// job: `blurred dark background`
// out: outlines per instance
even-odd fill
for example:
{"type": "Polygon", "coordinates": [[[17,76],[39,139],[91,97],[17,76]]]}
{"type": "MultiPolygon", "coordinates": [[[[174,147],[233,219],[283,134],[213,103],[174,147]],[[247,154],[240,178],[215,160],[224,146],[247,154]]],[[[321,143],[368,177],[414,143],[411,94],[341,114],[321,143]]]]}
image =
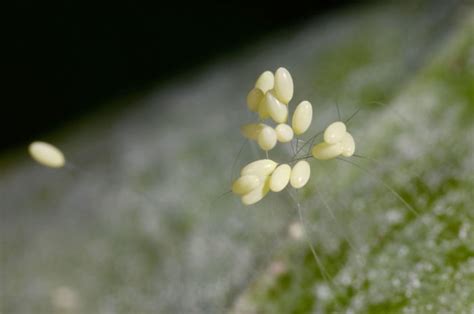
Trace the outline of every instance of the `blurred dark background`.
{"type": "Polygon", "coordinates": [[[188,4],[180,1],[154,2],[136,1],[128,3],[72,0],[53,3],[38,1],[16,1],[10,17],[6,47],[8,54],[6,59],[7,97],[8,101],[3,103],[3,119],[0,151],[27,143],[86,115],[109,106],[120,107],[116,100],[126,95],[132,95],[161,81],[167,81],[190,71],[194,71],[220,57],[239,51],[271,33],[289,33],[312,18],[349,4],[349,0],[342,0],[280,3],[267,1],[258,1],[246,5],[242,2],[226,2],[196,1],[188,4]]]}

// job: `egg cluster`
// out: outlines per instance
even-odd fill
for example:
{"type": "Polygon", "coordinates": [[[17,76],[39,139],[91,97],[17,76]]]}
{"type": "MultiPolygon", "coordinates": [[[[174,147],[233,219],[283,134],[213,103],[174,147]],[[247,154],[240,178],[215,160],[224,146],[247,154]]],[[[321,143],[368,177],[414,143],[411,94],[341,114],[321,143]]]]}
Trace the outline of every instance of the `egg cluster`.
{"type": "Polygon", "coordinates": [[[300,188],[307,184],[310,177],[310,166],[308,162],[304,160],[298,161],[292,168],[287,164],[280,164],[270,159],[262,159],[253,162],[245,166],[241,171],[241,176],[232,184],[232,192],[241,196],[242,204],[250,205],[260,201],[269,191],[278,192],[282,191],[289,183],[295,188],[300,188]]]}
{"type": "MultiPolygon", "coordinates": [[[[281,67],[276,70],[274,75],[271,71],[264,71],[258,78],[253,89],[249,93],[247,97],[247,104],[250,111],[258,113],[259,121],[255,123],[246,124],[241,127],[241,132],[244,137],[257,142],[258,146],[267,153],[276,146],[277,142],[284,143],[291,142],[296,135],[300,135],[306,132],[310,126],[312,121],[313,111],[311,103],[305,100],[299,103],[294,110],[291,121],[291,126],[287,124],[289,111],[289,103],[293,97],[294,87],[293,80],[287,69],[281,67]],[[275,126],[262,122],[271,118],[275,126]]],[[[309,180],[311,171],[309,163],[305,160],[298,160],[293,167],[286,163],[280,164],[270,159],[262,159],[250,163],[241,170],[240,177],[232,184],[232,192],[241,196],[242,204],[249,205],[259,202],[269,191],[280,192],[289,184],[296,189],[304,187],[309,180]]],[[[353,138],[347,131],[346,126],[343,122],[337,121],[328,126],[324,133],[324,142],[316,145],[312,149],[313,158],[325,160],[341,156],[349,157],[354,153],[355,145],[353,138]]],[[[300,150],[296,150],[294,159],[300,150]]]]}
{"type": "MultiPolygon", "coordinates": [[[[319,160],[326,160],[335,158],[339,156],[349,157],[353,155],[355,150],[355,143],[352,135],[348,132],[345,124],[339,120],[329,125],[324,132],[324,141],[311,148],[312,156],[299,156],[301,149],[309,143],[305,141],[300,149],[297,148],[300,140],[294,137],[305,133],[312,123],[313,111],[311,103],[305,100],[298,104],[292,114],[291,125],[287,124],[289,112],[288,108],[294,92],[293,80],[287,69],[281,67],[276,70],[274,75],[271,71],[264,71],[256,81],[255,86],[249,93],[247,97],[247,104],[250,111],[258,113],[259,121],[241,126],[241,132],[246,138],[256,141],[259,147],[267,153],[267,159],[258,160],[250,163],[241,170],[240,177],[232,184],[232,192],[240,196],[243,204],[248,205],[254,204],[264,198],[269,191],[280,192],[289,184],[295,189],[299,189],[305,186],[309,180],[311,172],[310,164],[305,160],[312,157],[319,160]],[[278,142],[286,143],[296,141],[293,158],[289,163],[278,163],[268,158],[268,152],[274,148],[278,142]]],[[[37,141],[30,144],[28,148],[30,154],[33,159],[44,166],[55,168],[62,168],[66,163],[64,155],[58,148],[48,143],[37,141]]]]}
{"type": "Polygon", "coordinates": [[[272,149],[276,146],[277,142],[286,143],[291,141],[295,134],[299,135],[305,132],[309,128],[312,118],[312,105],[307,101],[302,101],[296,108],[293,114],[291,126],[286,123],[288,119],[288,107],[293,95],[294,87],[292,77],[286,68],[278,68],[274,75],[271,71],[266,71],[261,74],[257,80],[255,86],[249,93],[247,97],[247,102],[249,110],[258,113],[260,120],[264,120],[270,118],[277,124],[274,128],[267,124],[261,122],[246,124],[241,127],[241,133],[247,138],[256,141],[262,150],[267,151],[272,149]]]}
{"type": "Polygon", "coordinates": [[[347,131],[346,126],[342,121],[338,121],[329,125],[326,129],[324,133],[324,142],[320,143],[316,145],[312,148],[312,154],[314,158],[321,160],[326,160],[330,159],[335,158],[341,155],[345,157],[349,157],[353,155],[355,150],[355,143],[353,138],[351,134],[347,131]]]}

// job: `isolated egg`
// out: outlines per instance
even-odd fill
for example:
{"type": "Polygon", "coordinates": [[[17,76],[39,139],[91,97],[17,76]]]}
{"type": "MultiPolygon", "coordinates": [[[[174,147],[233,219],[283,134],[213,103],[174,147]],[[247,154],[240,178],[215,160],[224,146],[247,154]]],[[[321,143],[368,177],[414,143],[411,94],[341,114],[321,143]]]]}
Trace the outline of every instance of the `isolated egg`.
{"type": "Polygon", "coordinates": [[[329,144],[325,142],[315,145],[312,149],[312,154],[314,158],[321,160],[326,160],[334,158],[340,155],[343,151],[343,147],[341,143],[329,144]]]}
{"type": "Polygon", "coordinates": [[[247,103],[249,110],[253,112],[257,112],[258,110],[258,106],[260,102],[264,96],[264,94],[261,90],[257,88],[254,88],[248,93],[247,98],[247,103]]]}
{"type": "Polygon", "coordinates": [[[292,126],[293,130],[296,135],[299,135],[303,133],[308,129],[311,124],[313,111],[312,108],[311,103],[307,101],[302,101],[296,108],[293,114],[292,121],[292,126]]]}
{"type": "Polygon", "coordinates": [[[256,203],[262,199],[269,191],[270,190],[269,185],[269,177],[266,177],[264,181],[258,186],[254,189],[248,193],[242,196],[241,199],[242,203],[246,205],[251,205],[256,203]]]}
{"type": "Polygon", "coordinates": [[[287,124],[283,123],[276,125],[275,131],[277,136],[277,140],[280,142],[284,143],[288,142],[292,140],[294,135],[293,129],[287,124]]]}
{"type": "Polygon", "coordinates": [[[274,192],[278,192],[284,189],[287,185],[290,179],[291,172],[291,168],[289,165],[285,164],[281,164],[274,170],[270,178],[270,190],[274,192]]]}
{"type": "Polygon", "coordinates": [[[287,104],[292,99],[294,90],[294,86],[293,81],[291,75],[287,69],[281,67],[275,72],[274,81],[274,88],[276,96],[282,103],[287,104]]]}
{"type": "Polygon", "coordinates": [[[343,138],[346,132],[346,125],[342,122],[340,120],[329,125],[326,129],[324,133],[324,141],[329,144],[333,144],[342,141],[343,138]]]}
{"type": "Polygon", "coordinates": [[[272,127],[264,126],[260,132],[259,132],[257,140],[258,144],[262,150],[267,151],[268,151],[274,148],[277,142],[277,136],[275,131],[272,127]]]}
{"type": "Polygon", "coordinates": [[[275,122],[280,123],[286,122],[288,117],[288,107],[277,99],[271,91],[270,91],[265,94],[267,110],[270,116],[275,122]]]}
{"type": "Polygon", "coordinates": [[[242,176],[233,183],[232,188],[232,192],[236,194],[245,194],[249,192],[257,187],[262,183],[259,177],[255,175],[246,175],[242,176]]]}
{"type": "Polygon", "coordinates": [[[31,156],[34,160],[43,165],[49,167],[54,168],[58,168],[63,167],[65,163],[65,159],[63,153],[59,149],[52,145],[48,143],[39,141],[35,141],[29,145],[28,149],[31,156]]]}
{"type": "Polygon", "coordinates": [[[297,189],[302,188],[308,181],[309,180],[311,171],[310,170],[310,166],[308,162],[304,160],[299,160],[295,165],[291,171],[290,180],[290,182],[291,186],[297,189]]]}
{"type": "Polygon", "coordinates": [[[255,87],[259,89],[264,93],[265,93],[269,90],[273,89],[274,85],[274,76],[272,72],[270,71],[264,71],[259,77],[256,82],[255,87]]]}
{"type": "Polygon", "coordinates": [[[350,157],[354,154],[355,150],[355,143],[353,138],[351,134],[347,132],[346,132],[341,142],[342,147],[343,151],[342,150],[342,155],[346,157],[350,157]]]}
{"type": "Polygon", "coordinates": [[[247,175],[266,176],[270,175],[278,165],[276,162],[270,159],[262,159],[250,163],[244,167],[241,171],[241,176],[247,175]]]}

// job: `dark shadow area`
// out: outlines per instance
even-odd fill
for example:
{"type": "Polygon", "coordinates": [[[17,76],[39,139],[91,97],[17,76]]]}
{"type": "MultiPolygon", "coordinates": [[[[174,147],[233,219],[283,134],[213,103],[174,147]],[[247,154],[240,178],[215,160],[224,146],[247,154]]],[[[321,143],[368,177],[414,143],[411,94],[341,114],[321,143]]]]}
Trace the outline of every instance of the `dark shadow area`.
{"type": "Polygon", "coordinates": [[[11,103],[2,104],[4,119],[0,150],[24,143],[105,106],[113,100],[135,93],[153,84],[168,80],[210,63],[217,57],[241,50],[272,32],[289,33],[313,17],[350,3],[343,0],[309,2],[283,6],[273,2],[260,2],[244,5],[240,2],[219,2],[203,1],[187,3],[179,1],[169,1],[112,3],[79,1],[75,0],[55,3],[31,1],[17,2],[11,16],[7,49],[9,57],[5,59],[11,103]]]}

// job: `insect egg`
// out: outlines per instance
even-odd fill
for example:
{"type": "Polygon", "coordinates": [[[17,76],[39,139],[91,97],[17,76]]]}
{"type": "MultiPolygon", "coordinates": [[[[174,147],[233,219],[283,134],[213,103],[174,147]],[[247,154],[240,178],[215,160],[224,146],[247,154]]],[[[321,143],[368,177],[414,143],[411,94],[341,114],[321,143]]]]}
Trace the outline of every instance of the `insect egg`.
{"type": "Polygon", "coordinates": [[[346,125],[342,122],[340,120],[329,125],[326,129],[324,133],[324,141],[329,144],[333,144],[341,141],[343,138],[346,132],[346,125]]]}
{"type": "Polygon", "coordinates": [[[288,124],[282,123],[280,124],[278,124],[275,129],[278,141],[284,143],[288,142],[292,140],[294,135],[293,130],[288,124]]]}
{"type": "Polygon", "coordinates": [[[274,81],[274,85],[275,93],[277,97],[282,103],[287,104],[292,99],[294,90],[294,86],[293,81],[291,75],[287,69],[280,67],[275,73],[274,81]]]}
{"type": "Polygon", "coordinates": [[[257,187],[248,193],[242,196],[241,199],[242,203],[246,205],[251,205],[256,203],[262,199],[269,191],[270,190],[269,185],[269,177],[266,177],[264,181],[257,187]]]}
{"type": "Polygon", "coordinates": [[[250,163],[245,166],[241,171],[241,176],[247,175],[266,176],[270,175],[274,170],[278,164],[272,160],[270,159],[262,159],[250,163]]]}
{"type": "Polygon", "coordinates": [[[28,149],[31,156],[34,160],[43,165],[48,167],[55,168],[59,168],[64,166],[65,162],[65,158],[63,154],[59,149],[52,145],[48,143],[39,141],[35,141],[29,145],[28,149]]]}
{"type": "Polygon", "coordinates": [[[302,101],[296,108],[293,114],[292,121],[292,127],[296,135],[299,135],[305,132],[309,127],[311,123],[312,119],[312,115],[313,113],[311,103],[307,101],[302,101]]]}
{"type": "Polygon", "coordinates": [[[341,142],[342,148],[343,148],[342,155],[346,157],[349,157],[353,155],[355,151],[355,143],[353,138],[351,134],[347,132],[346,132],[341,142]]]}
{"type": "Polygon", "coordinates": [[[265,151],[268,151],[274,148],[277,142],[277,137],[276,133],[274,129],[268,126],[266,126],[259,132],[258,136],[257,141],[261,149],[265,151]]]}
{"type": "Polygon", "coordinates": [[[288,117],[288,107],[277,99],[272,92],[273,91],[270,91],[265,94],[267,109],[268,113],[275,122],[280,123],[286,122],[288,117]]]}
{"type": "Polygon", "coordinates": [[[290,182],[291,186],[297,189],[302,188],[308,181],[310,177],[310,166],[308,162],[304,160],[300,160],[300,161],[296,163],[292,170],[291,169],[290,182]]]}
{"type": "Polygon", "coordinates": [[[273,89],[274,85],[274,76],[272,72],[270,71],[264,71],[259,77],[256,82],[255,87],[259,89],[264,93],[265,93],[269,90],[273,89]]]}
{"type": "Polygon", "coordinates": [[[290,179],[291,172],[291,168],[289,165],[285,164],[281,164],[275,169],[270,178],[270,190],[274,192],[279,192],[284,189],[287,185],[290,179]]]}

